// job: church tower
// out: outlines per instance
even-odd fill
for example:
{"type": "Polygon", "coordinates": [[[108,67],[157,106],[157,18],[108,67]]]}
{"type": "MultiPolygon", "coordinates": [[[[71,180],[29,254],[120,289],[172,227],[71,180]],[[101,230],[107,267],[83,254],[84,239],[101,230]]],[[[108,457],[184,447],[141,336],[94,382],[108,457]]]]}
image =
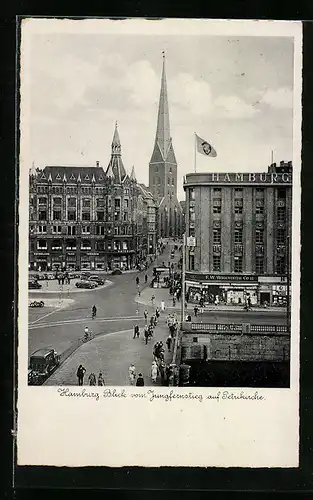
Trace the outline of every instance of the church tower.
{"type": "Polygon", "coordinates": [[[163,51],[163,63],[158,113],[156,134],[153,151],[149,165],[149,190],[157,201],[159,208],[159,221],[158,228],[159,237],[174,237],[181,236],[182,218],[182,212],[181,207],[177,199],[177,163],[173,147],[170,131],[168,100],[165,61],[165,55],[163,51]]]}

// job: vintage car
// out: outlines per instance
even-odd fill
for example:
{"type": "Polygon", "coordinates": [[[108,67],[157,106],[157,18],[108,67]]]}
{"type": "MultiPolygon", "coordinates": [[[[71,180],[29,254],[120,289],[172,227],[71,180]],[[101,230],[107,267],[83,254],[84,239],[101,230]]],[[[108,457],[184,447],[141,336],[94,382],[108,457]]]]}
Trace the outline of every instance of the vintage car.
{"type": "Polygon", "coordinates": [[[76,281],[75,285],[77,288],[92,289],[96,288],[98,286],[95,282],[87,280],[82,280],[77,282],[76,281]]]}
{"type": "Polygon", "coordinates": [[[93,275],[88,278],[89,280],[94,282],[98,284],[96,285],[104,285],[105,281],[106,280],[104,280],[98,276],[97,275],[93,275]]]}
{"type": "Polygon", "coordinates": [[[28,283],[28,289],[38,289],[42,288],[42,285],[35,280],[29,280],[28,283]]]}
{"type": "Polygon", "coordinates": [[[29,303],[29,307],[33,308],[36,307],[44,307],[44,301],[38,301],[34,300],[29,303]]]}
{"type": "Polygon", "coordinates": [[[60,357],[54,349],[50,347],[47,347],[36,350],[30,357],[28,376],[28,381],[30,385],[41,385],[53,372],[60,364],[60,357]]]}
{"type": "Polygon", "coordinates": [[[122,270],[118,268],[115,268],[112,272],[111,274],[114,275],[120,275],[122,274],[122,270]]]}

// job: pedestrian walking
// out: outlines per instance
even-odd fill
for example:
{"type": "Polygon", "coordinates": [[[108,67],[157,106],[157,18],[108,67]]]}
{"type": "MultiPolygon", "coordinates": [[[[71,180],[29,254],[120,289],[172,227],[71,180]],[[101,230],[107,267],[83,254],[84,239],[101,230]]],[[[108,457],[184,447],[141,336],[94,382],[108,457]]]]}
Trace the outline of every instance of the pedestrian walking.
{"type": "Polygon", "coordinates": [[[103,375],[101,371],[100,370],[98,377],[98,386],[104,386],[105,384],[103,375]]]}
{"type": "Polygon", "coordinates": [[[136,278],[136,282],[137,288],[139,286],[139,282],[140,282],[138,275],[136,278]]]}
{"type": "Polygon", "coordinates": [[[195,317],[197,317],[198,313],[198,309],[197,305],[195,305],[194,310],[195,317]]]}
{"type": "Polygon", "coordinates": [[[152,295],[151,299],[152,305],[154,305],[155,297],[155,295],[152,295]]]}
{"type": "Polygon", "coordinates": [[[89,385],[91,386],[95,386],[96,384],[96,377],[94,373],[92,373],[89,375],[88,382],[89,380],[89,385]]]}
{"type": "Polygon", "coordinates": [[[163,312],[165,309],[165,304],[163,299],[161,302],[161,311],[163,312]]]}
{"type": "Polygon", "coordinates": [[[136,383],[136,386],[144,386],[144,381],[142,373],[139,373],[136,383]]]}
{"type": "Polygon", "coordinates": [[[164,385],[165,374],[166,366],[164,361],[162,361],[164,360],[160,361],[159,366],[158,364],[159,372],[161,377],[162,385],[164,385]]]}
{"type": "Polygon", "coordinates": [[[148,279],[147,273],[145,276],[145,285],[147,283],[148,279]]]}
{"type": "Polygon", "coordinates": [[[173,307],[175,307],[176,303],[176,299],[174,295],[173,297],[172,302],[173,303],[173,307]]]}
{"type": "Polygon", "coordinates": [[[158,369],[157,364],[154,360],[151,367],[151,378],[153,383],[156,383],[158,374],[158,369]]]}
{"type": "Polygon", "coordinates": [[[133,363],[131,363],[128,370],[129,378],[130,385],[134,385],[136,377],[136,371],[135,367],[133,363]]]}
{"type": "Polygon", "coordinates": [[[83,385],[83,381],[85,373],[86,373],[86,369],[81,365],[80,364],[77,370],[78,385],[81,386],[83,385]]]}
{"type": "Polygon", "coordinates": [[[144,333],[145,340],[145,344],[147,345],[149,337],[149,331],[147,326],[145,326],[144,333]]]}
{"type": "Polygon", "coordinates": [[[134,326],[133,340],[134,339],[136,338],[139,337],[139,327],[136,323],[134,326]]]}
{"type": "Polygon", "coordinates": [[[172,350],[171,349],[172,340],[172,336],[170,335],[169,335],[166,341],[167,347],[168,347],[168,351],[172,350]]]}
{"type": "Polygon", "coordinates": [[[94,319],[96,317],[97,311],[96,305],[93,305],[92,310],[92,319],[94,319]]]}
{"type": "Polygon", "coordinates": [[[148,311],[146,310],[144,310],[144,317],[145,321],[147,321],[148,315],[148,311]]]}

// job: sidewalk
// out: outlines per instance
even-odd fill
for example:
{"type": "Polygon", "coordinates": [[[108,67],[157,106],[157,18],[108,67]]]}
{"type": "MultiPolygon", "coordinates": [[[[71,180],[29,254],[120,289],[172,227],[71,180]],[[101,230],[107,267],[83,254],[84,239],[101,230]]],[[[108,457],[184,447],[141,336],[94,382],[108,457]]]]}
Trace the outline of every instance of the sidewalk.
{"type": "MultiPolygon", "coordinates": [[[[77,379],[76,374],[78,366],[81,364],[86,368],[86,374],[83,382],[88,386],[88,378],[91,372],[94,372],[97,378],[100,370],[102,371],[106,386],[129,386],[128,371],[131,362],[135,364],[137,376],[140,372],[143,374],[145,385],[152,386],[150,371],[153,358],[152,349],[155,342],[161,340],[165,343],[168,333],[166,322],[167,315],[164,315],[159,318],[158,324],[154,331],[154,336],[146,346],[143,336],[143,327],[140,328],[140,339],[133,339],[133,330],[127,330],[108,334],[97,337],[93,340],[84,344],[74,352],[46,382],[45,385],[53,386],[60,385],[77,385],[77,379]]],[[[172,358],[172,352],[168,353],[166,347],[165,360],[166,363],[170,363],[172,358]]],[[[158,376],[157,387],[162,384],[158,376]]]]}
{"type": "MultiPolygon", "coordinates": [[[[166,310],[171,309],[169,310],[177,312],[181,310],[181,301],[177,301],[175,307],[173,307],[173,296],[169,292],[169,288],[151,288],[149,286],[141,290],[140,297],[136,295],[136,302],[145,306],[152,306],[152,302],[151,299],[153,295],[155,296],[154,307],[160,307],[162,299],[164,301],[166,310]]],[[[232,312],[243,312],[243,305],[212,305],[214,304],[204,306],[204,313],[211,312],[227,311],[232,312]]],[[[259,306],[254,306],[251,312],[277,312],[286,313],[286,307],[270,307],[266,308],[259,306]]],[[[189,310],[193,313],[194,304],[190,302],[185,310],[186,314],[189,310]]]]}

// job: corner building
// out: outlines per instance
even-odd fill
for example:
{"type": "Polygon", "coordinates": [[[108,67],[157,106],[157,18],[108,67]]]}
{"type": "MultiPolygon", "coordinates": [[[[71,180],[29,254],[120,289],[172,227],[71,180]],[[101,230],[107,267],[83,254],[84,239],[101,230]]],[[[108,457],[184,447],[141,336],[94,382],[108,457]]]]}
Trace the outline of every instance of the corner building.
{"type": "Polygon", "coordinates": [[[83,167],[71,166],[47,166],[43,169],[37,169],[30,172],[29,183],[29,270],[35,271],[78,270],[110,270],[115,268],[130,269],[149,261],[156,251],[156,205],[150,193],[137,183],[134,166],[129,176],[126,172],[122,160],[119,134],[116,125],[111,148],[111,159],[105,171],[97,161],[95,166],[83,167]]]}
{"type": "Polygon", "coordinates": [[[292,202],[292,163],[280,162],[280,166],[272,163],[267,172],[241,173],[190,173],[184,177],[184,188],[186,195],[186,235],[195,237],[195,246],[186,248],[186,290],[190,301],[197,301],[202,292],[206,302],[213,302],[218,296],[218,301],[228,304],[244,304],[249,295],[252,304],[287,305],[287,278],[290,273],[292,202]]]}

